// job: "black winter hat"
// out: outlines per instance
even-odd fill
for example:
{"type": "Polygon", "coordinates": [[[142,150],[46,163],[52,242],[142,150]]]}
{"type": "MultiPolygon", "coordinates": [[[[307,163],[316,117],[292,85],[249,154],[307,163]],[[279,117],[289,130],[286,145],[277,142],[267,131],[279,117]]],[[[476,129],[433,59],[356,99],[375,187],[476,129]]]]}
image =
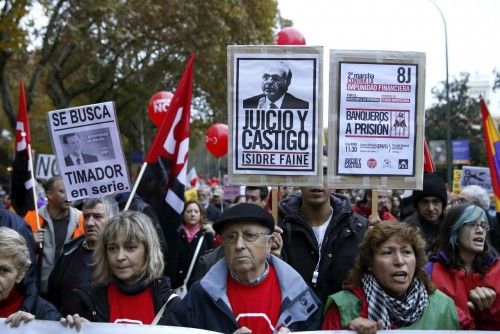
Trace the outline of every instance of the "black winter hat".
{"type": "Polygon", "coordinates": [[[413,194],[413,203],[414,207],[418,207],[418,202],[424,197],[428,197],[432,196],[440,199],[443,205],[443,208],[445,208],[447,204],[447,192],[446,188],[445,181],[442,176],[436,173],[424,173],[423,186],[423,190],[414,190],[412,196],[413,194]]]}
{"type": "Polygon", "coordinates": [[[247,203],[242,203],[235,205],[224,211],[220,218],[213,224],[213,227],[216,232],[220,234],[223,229],[228,223],[241,222],[245,221],[258,223],[270,229],[271,233],[274,229],[274,220],[271,214],[267,211],[261,207],[255,204],[247,203]]]}

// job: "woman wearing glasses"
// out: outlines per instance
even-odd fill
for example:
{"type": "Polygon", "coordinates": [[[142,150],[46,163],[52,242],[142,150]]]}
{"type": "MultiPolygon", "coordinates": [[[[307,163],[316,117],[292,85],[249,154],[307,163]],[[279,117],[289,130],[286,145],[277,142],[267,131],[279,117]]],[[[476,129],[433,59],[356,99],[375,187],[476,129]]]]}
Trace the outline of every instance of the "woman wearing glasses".
{"type": "Polygon", "coordinates": [[[489,250],[486,241],[488,232],[490,228],[485,211],[477,205],[471,204],[467,204],[451,207],[440,229],[434,253],[426,267],[436,287],[452,298],[457,306],[464,311],[469,312],[475,321],[476,328],[483,330],[500,330],[500,324],[500,263],[497,256],[489,250]]]}

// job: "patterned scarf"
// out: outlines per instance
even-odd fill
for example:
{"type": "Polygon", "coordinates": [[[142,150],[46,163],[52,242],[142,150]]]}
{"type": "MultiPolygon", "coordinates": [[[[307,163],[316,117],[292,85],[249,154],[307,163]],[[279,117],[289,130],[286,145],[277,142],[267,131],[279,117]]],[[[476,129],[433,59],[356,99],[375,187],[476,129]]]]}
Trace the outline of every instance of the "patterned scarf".
{"type": "Polygon", "coordinates": [[[387,330],[391,329],[391,323],[393,323],[399,328],[408,326],[420,319],[424,311],[428,305],[428,294],[424,285],[418,279],[414,278],[406,294],[399,298],[394,298],[390,296],[384,291],[376,280],[370,273],[363,277],[362,281],[363,289],[366,295],[368,303],[368,318],[375,321],[383,320],[383,329],[387,330]]]}

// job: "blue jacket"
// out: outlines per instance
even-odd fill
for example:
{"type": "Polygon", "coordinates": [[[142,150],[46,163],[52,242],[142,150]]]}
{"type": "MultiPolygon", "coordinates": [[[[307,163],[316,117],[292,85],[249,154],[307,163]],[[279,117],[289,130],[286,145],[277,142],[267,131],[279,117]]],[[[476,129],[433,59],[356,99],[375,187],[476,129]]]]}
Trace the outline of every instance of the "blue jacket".
{"type": "MultiPolygon", "coordinates": [[[[231,333],[238,329],[237,324],[226,293],[228,268],[226,260],[223,258],[215,264],[203,278],[192,286],[187,295],[168,316],[165,323],[159,323],[164,325],[190,327],[225,333],[231,333]]],[[[293,331],[308,331],[320,329],[321,321],[322,305],[317,297],[296,271],[287,264],[272,254],[268,259],[269,263],[274,266],[281,289],[282,299],[279,319],[276,327],[286,327],[293,331]]]]}

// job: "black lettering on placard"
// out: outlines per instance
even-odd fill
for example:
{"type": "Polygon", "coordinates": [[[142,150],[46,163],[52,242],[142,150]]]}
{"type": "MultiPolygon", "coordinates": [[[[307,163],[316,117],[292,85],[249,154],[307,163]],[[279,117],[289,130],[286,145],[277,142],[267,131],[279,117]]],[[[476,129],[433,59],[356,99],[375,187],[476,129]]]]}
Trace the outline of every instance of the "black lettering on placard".
{"type": "Polygon", "coordinates": [[[126,189],[125,185],[121,182],[120,182],[112,181],[114,182],[105,185],[97,186],[93,186],[91,190],[93,195],[104,194],[124,190],[126,189]]]}
{"type": "Polygon", "coordinates": [[[84,183],[97,181],[105,179],[111,179],[124,176],[121,164],[108,165],[110,166],[90,168],[80,170],[72,171],[65,172],[65,175],[71,185],[74,184],[84,183]]]}
{"type": "Polygon", "coordinates": [[[83,188],[79,188],[81,189],[75,189],[71,191],[71,194],[73,198],[84,197],[88,197],[88,193],[87,189],[83,188]]]}

